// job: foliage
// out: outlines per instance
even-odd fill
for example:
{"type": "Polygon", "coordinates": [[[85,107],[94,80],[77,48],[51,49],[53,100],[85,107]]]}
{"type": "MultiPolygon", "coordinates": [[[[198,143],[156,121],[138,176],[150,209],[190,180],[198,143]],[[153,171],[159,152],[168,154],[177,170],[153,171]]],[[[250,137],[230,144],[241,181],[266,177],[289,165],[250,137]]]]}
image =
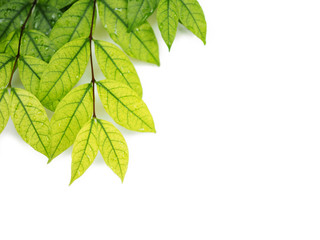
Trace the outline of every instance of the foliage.
{"type": "Polygon", "coordinates": [[[11,117],[17,131],[24,141],[51,161],[73,145],[70,184],[83,175],[93,162],[99,151],[108,167],[123,181],[127,171],[129,155],[126,141],[118,129],[109,122],[98,118],[95,105],[98,95],[106,111],[116,123],[132,131],[147,132],[155,132],[155,124],[149,109],[142,99],[142,86],[138,75],[129,57],[154,64],[160,65],[158,43],[152,27],[147,20],[157,9],[157,21],[162,36],[170,51],[180,22],[206,44],[206,21],[202,10],[197,0],[45,0],[14,0],[9,2],[0,0],[0,134],[11,117]],[[112,39],[118,46],[112,43],[95,39],[93,35],[98,14],[101,21],[112,39]],[[93,60],[94,54],[105,77],[104,81],[95,79],[93,60]],[[75,87],[81,79],[88,64],[90,65],[92,77],[88,83],[75,87]],[[19,77],[25,89],[12,87],[13,74],[19,68],[19,77]],[[50,121],[45,108],[54,112],[50,121]]]}

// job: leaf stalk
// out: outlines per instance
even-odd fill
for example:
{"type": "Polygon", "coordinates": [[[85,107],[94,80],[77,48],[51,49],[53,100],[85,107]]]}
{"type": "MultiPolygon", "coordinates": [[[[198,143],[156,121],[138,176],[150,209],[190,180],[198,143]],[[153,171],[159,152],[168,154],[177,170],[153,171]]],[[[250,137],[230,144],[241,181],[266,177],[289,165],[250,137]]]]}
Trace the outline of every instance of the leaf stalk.
{"type": "Polygon", "coordinates": [[[93,89],[93,118],[96,118],[95,99],[95,84],[96,82],[94,74],[93,59],[93,51],[92,47],[93,43],[93,29],[94,21],[96,10],[96,0],[94,0],[93,12],[92,17],[91,26],[89,38],[90,42],[90,57],[91,69],[92,79],[91,81],[93,89]]]}

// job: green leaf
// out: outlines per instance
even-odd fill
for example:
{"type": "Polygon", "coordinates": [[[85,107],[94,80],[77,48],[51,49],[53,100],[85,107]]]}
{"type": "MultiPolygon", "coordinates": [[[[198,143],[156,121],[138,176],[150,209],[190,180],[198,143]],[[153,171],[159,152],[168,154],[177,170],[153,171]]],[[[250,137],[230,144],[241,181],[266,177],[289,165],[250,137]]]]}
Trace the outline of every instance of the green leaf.
{"type": "Polygon", "coordinates": [[[52,41],[44,34],[38,31],[34,30],[25,30],[22,38],[21,49],[21,55],[29,56],[33,56],[39,58],[44,61],[48,62],[56,51],[56,48],[52,41]]]}
{"type": "Polygon", "coordinates": [[[57,107],[56,111],[53,116],[50,123],[51,133],[51,137],[50,152],[51,154],[50,161],[70,147],[74,142],[78,133],[85,123],[89,121],[92,115],[93,107],[92,84],[86,84],[78,87],[74,89],[64,98],[62,100],[57,107]]]}
{"type": "Polygon", "coordinates": [[[36,6],[34,12],[32,15],[32,19],[30,19],[32,29],[34,29],[40,31],[48,36],[50,33],[57,20],[61,17],[62,13],[60,10],[52,6],[38,3],[36,6]]]}
{"type": "Polygon", "coordinates": [[[129,59],[119,48],[112,44],[104,41],[95,40],[95,51],[97,60],[101,70],[106,78],[109,79],[121,82],[129,86],[136,91],[139,96],[142,97],[142,87],[137,73],[133,65],[129,59]]]}
{"type": "Polygon", "coordinates": [[[123,182],[128,166],[128,159],[129,155],[127,145],[125,140],[119,130],[115,128],[112,124],[106,121],[97,119],[97,124],[98,128],[97,141],[100,151],[107,165],[111,168],[113,172],[117,174],[123,182]]]}
{"type": "Polygon", "coordinates": [[[0,7],[4,6],[3,5],[7,3],[7,0],[0,0],[0,7]]]}
{"type": "Polygon", "coordinates": [[[9,94],[7,88],[3,88],[5,89],[0,89],[0,133],[3,131],[6,126],[10,116],[9,105],[9,94]]]}
{"type": "Polygon", "coordinates": [[[76,1],[74,0],[39,0],[39,4],[44,4],[52,6],[58,9],[64,8],[65,7],[74,2],[76,1]]]}
{"type": "Polygon", "coordinates": [[[4,88],[7,87],[8,83],[9,83],[12,71],[14,66],[15,59],[16,58],[12,56],[7,54],[0,54],[0,88],[4,88]]]}
{"type": "Polygon", "coordinates": [[[18,63],[19,73],[21,81],[25,88],[27,90],[37,97],[39,96],[39,92],[40,80],[43,73],[47,67],[48,65],[47,63],[37,58],[30,56],[20,56],[18,63]]]}
{"type": "Polygon", "coordinates": [[[177,0],[179,11],[180,20],[183,25],[192,32],[203,41],[204,44],[206,44],[206,37],[207,27],[205,17],[202,9],[200,5],[197,0],[177,0]]]}
{"type": "Polygon", "coordinates": [[[2,53],[6,53],[13,56],[16,56],[17,54],[19,42],[20,30],[16,30],[18,31],[11,32],[7,37],[2,39],[0,42],[0,52],[2,53]]]}
{"type": "Polygon", "coordinates": [[[24,141],[28,143],[32,147],[39,152],[49,157],[49,151],[48,151],[50,142],[49,133],[49,120],[45,110],[37,98],[29,92],[25,90],[16,88],[12,88],[11,90],[10,109],[11,117],[17,131],[24,141]]]}
{"type": "Polygon", "coordinates": [[[27,17],[28,14],[31,7],[32,6],[30,1],[22,0],[9,0],[11,1],[4,5],[0,8],[0,39],[7,37],[8,34],[17,29],[21,27],[27,17]]]}
{"type": "Polygon", "coordinates": [[[159,52],[157,40],[153,31],[152,27],[147,22],[143,24],[138,28],[134,29],[134,31],[128,32],[127,13],[127,6],[128,4],[126,0],[98,0],[99,14],[102,23],[109,33],[111,38],[130,56],[137,59],[155,64],[160,65],[159,58],[159,52]]]}
{"type": "Polygon", "coordinates": [[[115,81],[109,80],[98,81],[97,83],[99,95],[105,109],[109,115],[113,118],[115,122],[124,127],[130,130],[138,131],[143,132],[155,132],[154,122],[152,117],[146,105],[143,101],[131,88],[124,84],[115,81]]]}
{"type": "Polygon", "coordinates": [[[40,83],[40,87],[39,98],[43,105],[49,109],[54,111],[59,102],[76,84],[82,76],[87,66],[89,60],[90,54],[90,42],[88,38],[81,38],[73,41],[65,45],[56,52],[52,58],[48,66],[44,72],[40,83]]]}
{"type": "Polygon", "coordinates": [[[130,31],[137,27],[138,27],[146,21],[149,16],[151,16],[157,7],[158,3],[158,0],[128,0],[128,11],[127,15],[128,21],[128,30],[130,31]]]}
{"type": "Polygon", "coordinates": [[[94,118],[92,120],[85,124],[78,134],[74,143],[72,154],[72,158],[71,177],[70,185],[77,179],[84,174],[84,173],[90,166],[92,164],[98,153],[98,146],[96,138],[97,134],[97,128],[94,118]]]}
{"type": "Polygon", "coordinates": [[[57,21],[50,34],[50,38],[55,44],[59,48],[65,44],[73,40],[84,37],[89,37],[90,33],[92,17],[93,9],[93,0],[81,0],[73,5],[70,9],[66,11],[58,21],[57,21]]]}
{"type": "Polygon", "coordinates": [[[179,17],[178,12],[179,10],[177,4],[177,0],[160,0],[160,1],[157,12],[157,18],[158,24],[162,37],[170,50],[175,38],[179,21],[179,17]]]}

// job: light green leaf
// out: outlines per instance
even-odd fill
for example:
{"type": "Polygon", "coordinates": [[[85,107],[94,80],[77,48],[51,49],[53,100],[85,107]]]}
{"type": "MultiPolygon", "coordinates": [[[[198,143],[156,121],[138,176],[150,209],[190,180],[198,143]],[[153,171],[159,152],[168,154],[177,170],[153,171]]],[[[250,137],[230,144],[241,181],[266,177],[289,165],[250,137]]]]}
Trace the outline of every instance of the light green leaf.
{"type": "Polygon", "coordinates": [[[107,165],[111,168],[113,172],[117,174],[123,182],[128,166],[128,159],[129,155],[127,145],[125,140],[119,130],[115,128],[112,124],[106,121],[97,119],[97,129],[98,127],[97,141],[100,151],[107,165]]]}
{"type": "Polygon", "coordinates": [[[74,142],[78,133],[85,123],[89,121],[92,115],[93,111],[93,107],[92,84],[86,84],[78,87],[74,89],[64,98],[62,100],[57,107],[56,111],[53,116],[50,123],[51,133],[51,142],[50,151],[51,155],[50,160],[54,158],[70,147],[74,142]]]}
{"type": "Polygon", "coordinates": [[[21,27],[27,17],[29,11],[31,7],[32,6],[30,1],[22,0],[10,0],[7,4],[3,5],[0,9],[0,39],[7,37],[8,34],[17,29],[21,27]]]}
{"type": "Polygon", "coordinates": [[[58,9],[59,9],[63,8],[67,6],[73,2],[75,2],[75,0],[39,0],[39,1],[40,4],[44,4],[52,6],[58,9]]]}
{"type": "Polygon", "coordinates": [[[43,105],[49,109],[54,111],[59,102],[76,84],[82,76],[87,66],[89,60],[90,54],[90,42],[88,38],[82,38],[73,41],[65,45],[56,52],[52,58],[48,66],[44,72],[40,83],[40,87],[39,98],[43,105]]]}
{"type": "Polygon", "coordinates": [[[15,59],[16,58],[12,56],[7,54],[0,54],[0,88],[4,88],[7,87],[8,83],[9,83],[12,71],[14,66],[15,59]]]}
{"type": "Polygon", "coordinates": [[[21,81],[23,84],[26,90],[30,91],[31,93],[37,97],[39,96],[39,92],[40,80],[42,75],[44,71],[47,67],[48,65],[49,64],[37,58],[30,56],[20,56],[18,63],[19,73],[21,81]]]}
{"type": "Polygon", "coordinates": [[[152,117],[146,105],[140,97],[131,88],[124,84],[115,81],[109,80],[98,81],[97,83],[99,95],[105,109],[109,115],[113,118],[115,122],[128,129],[131,130],[143,132],[155,132],[154,122],[152,117]]]}
{"type": "Polygon", "coordinates": [[[77,179],[84,174],[84,173],[90,166],[92,164],[98,153],[98,145],[96,140],[97,132],[97,128],[94,118],[92,120],[85,124],[78,134],[74,143],[72,154],[72,158],[71,177],[70,185],[77,179]]]}
{"type": "Polygon", "coordinates": [[[204,44],[206,44],[206,37],[207,27],[205,17],[202,9],[200,5],[197,0],[177,0],[179,11],[180,20],[183,25],[192,32],[203,41],[204,44]]]}
{"type": "Polygon", "coordinates": [[[16,30],[18,31],[14,31],[9,34],[8,35],[7,37],[2,39],[0,42],[0,52],[2,53],[6,53],[13,56],[16,56],[17,54],[19,42],[20,30],[16,30]]]}
{"type": "Polygon", "coordinates": [[[33,15],[32,13],[32,18],[30,19],[31,25],[32,28],[36,30],[40,31],[48,36],[50,33],[57,20],[61,17],[62,13],[60,10],[52,6],[38,3],[35,8],[33,15]]]}
{"type": "Polygon", "coordinates": [[[11,117],[17,131],[24,141],[28,143],[32,147],[39,152],[49,157],[49,151],[48,151],[50,142],[49,133],[49,120],[45,110],[37,98],[29,92],[25,90],[16,88],[12,88],[11,90],[10,109],[11,117]]]}
{"type": "Polygon", "coordinates": [[[91,25],[93,10],[93,0],[81,0],[75,4],[63,14],[61,18],[57,21],[50,34],[50,38],[55,44],[59,48],[65,44],[73,40],[84,37],[89,37],[90,33],[91,25]]]}
{"type": "Polygon", "coordinates": [[[10,116],[9,105],[9,94],[7,88],[3,88],[5,89],[0,89],[0,133],[3,131],[6,126],[10,116]]]}
{"type": "Polygon", "coordinates": [[[95,51],[97,60],[101,70],[106,78],[124,83],[131,87],[132,89],[136,91],[139,96],[142,97],[142,87],[137,73],[133,65],[129,59],[119,48],[112,44],[104,41],[95,40],[95,51]]]}
{"type": "Polygon", "coordinates": [[[158,0],[128,0],[128,11],[127,15],[128,21],[128,26],[129,31],[133,30],[134,28],[138,27],[146,21],[149,16],[151,16],[157,7],[158,3],[158,0]]]}
{"type": "Polygon", "coordinates": [[[128,32],[127,13],[127,0],[98,0],[99,14],[102,23],[109,33],[111,37],[116,43],[120,45],[123,50],[130,56],[137,59],[155,64],[160,65],[159,58],[159,52],[157,40],[153,31],[152,27],[147,22],[143,24],[138,28],[134,29],[134,31],[128,32]]]}
{"type": "Polygon", "coordinates": [[[33,56],[39,58],[44,61],[48,62],[56,51],[56,48],[52,41],[44,34],[38,31],[34,30],[25,30],[22,38],[21,49],[21,55],[29,56],[33,56]]]}
{"type": "Polygon", "coordinates": [[[157,18],[158,24],[162,37],[166,43],[169,49],[170,50],[175,38],[179,21],[179,17],[178,12],[179,10],[177,4],[177,0],[160,0],[160,1],[157,12],[157,18]]]}

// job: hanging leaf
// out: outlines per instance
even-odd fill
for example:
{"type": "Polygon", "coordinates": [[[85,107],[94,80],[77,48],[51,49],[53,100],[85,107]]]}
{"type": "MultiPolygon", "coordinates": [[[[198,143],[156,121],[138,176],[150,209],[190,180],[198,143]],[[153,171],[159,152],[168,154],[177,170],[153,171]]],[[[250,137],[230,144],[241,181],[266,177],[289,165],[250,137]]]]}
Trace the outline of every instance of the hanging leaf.
{"type": "Polygon", "coordinates": [[[58,9],[61,9],[76,1],[77,0],[39,0],[39,3],[42,4],[49,5],[54,7],[58,9]]]}
{"type": "Polygon", "coordinates": [[[128,21],[128,30],[131,31],[135,28],[138,27],[146,21],[149,16],[151,16],[157,7],[158,3],[158,0],[128,0],[128,11],[127,15],[128,21]]]}
{"type": "Polygon", "coordinates": [[[30,24],[32,28],[33,29],[37,30],[47,35],[47,37],[50,33],[57,20],[61,17],[62,13],[61,11],[53,6],[38,3],[35,8],[33,15],[32,14],[31,24],[30,24]]]}
{"type": "Polygon", "coordinates": [[[205,17],[202,9],[200,5],[197,0],[177,0],[179,11],[180,20],[183,25],[203,41],[204,44],[206,44],[206,35],[207,27],[205,17]]]}
{"type": "Polygon", "coordinates": [[[97,136],[97,127],[94,119],[92,119],[87,123],[83,127],[79,132],[74,143],[72,154],[72,158],[71,177],[70,185],[77,179],[84,174],[84,173],[90,166],[92,164],[98,153],[98,146],[96,138],[97,136]]]}
{"type": "Polygon", "coordinates": [[[3,88],[7,87],[8,84],[10,80],[11,75],[14,65],[15,57],[12,56],[7,54],[0,54],[0,89],[3,88]]]}
{"type": "Polygon", "coordinates": [[[48,66],[44,72],[41,80],[40,87],[39,98],[43,105],[49,109],[54,111],[59,102],[76,84],[82,76],[85,70],[89,60],[90,54],[90,42],[88,38],[81,38],[73,41],[65,45],[56,52],[52,58],[48,66]]]}
{"type": "Polygon", "coordinates": [[[98,81],[97,83],[99,95],[105,109],[109,115],[113,118],[115,122],[124,127],[130,130],[145,132],[155,132],[155,129],[153,119],[146,105],[138,95],[131,88],[124,84],[115,81],[109,80],[98,81]]]}
{"type": "Polygon", "coordinates": [[[50,123],[51,133],[51,145],[50,149],[51,154],[50,161],[56,157],[71,146],[74,142],[78,133],[85,123],[89,121],[92,115],[93,107],[92,84],[86,84],[78,87],[74,89],[64,98],[62,100],[57,107],[56,111],[53,116],[50,123]]]}
{"type": "Polygon", "coordinates": [[[3,5],[0,9],[0,17],[1,21],[0,28],[0,39],[7,37],[9,33],[10,33],[20,28],[27,17],[28,13],[31,8],[31,2],[23,0],[10,0],[8,3],[3,5]]]}
{"type": "Polygon", "coordinates": [[[75,39],[85,37],[89,37],[93,10],[93,0],[81,0],[73,5],[70,9],[65,12],[62,16],[56,23],[51,32],[50,38],[55,44],[59,48],[65,44],[75,39]]]}
{"type": "Polygon", "coordinates": [[[25,30],[22,38],[21,51],[21,55],[32,56],[39,58],[44,61],[49,62],[49,61],[55,52],[56,48],[52,41],[44,34],[38,31],[34,30],[25,30]]]}
{"type": "Polygon", "coordinates": [[[122,83],[126,84],[136,91],[139,96],[142,97],[142,87],[137,73],[133,65],[129,59],[119,48],[112,44],[104,41],[95,40],[95,51],[98,63],[102,72],[107,79],[118,81],[122,83]]]}
{"type": "Polygon", "coordinates": [[[27,90],[37,97],[39,96],[39,92],[40,80],[43,72],[44,72],[48,65],[47,63],[37,58],[30,56],[20,56],[18,63],[19,73],[21,81],[25,88],[27,90]]]}
{"type": "Polygon", "coordinates": [[[11,32],[7,37],[2,39],[0,42],[0,52],[2,53],[6,53],[13,56],[16,56],[17,54],[19,42],[20,30],[16,30],[18,31],[11,32]]]}
{"type": "Polygon", "coordinates": [[[3,131],[6,126],[10,116],[9,105],[9,94],[7,88],[3,88],[5,89],[0,89],[0,133],[3,131]]]}
{"type": "Polygon", "coordinates": [[[123,182],[128,166],[128,159],[129,155],[127,145],[125,140],[119,130],[115,128],[112,124],[106,121],[97,119],[97,142],[101,153],[107,165],[111,168],[113,172],[117,174],[123,182]]]}
{"type": "Polygon", "coordinates": [[[130,56],[137,59],[155,64],[160,65],[159,58],[159,52],[157,40],[150,24],[146,22],[139,27],[128,33],[127,12],[127,0],[98,0],[99,14],[101,21],[113,40],[122,47],[123,50],[130,56]]]}
{"type": "Polygon", "coordinates": [[[49,135],[49,120],[45,110],[37,98],[26,90],[16,88],[12,88],[11,90],[10,109],[11,117],[17,131],[24,141],[26,142],[37,151],[49,157],[49,151],[48,151],[50,142],[49,135]]]}
{"type": "Polygon", "coordinates": [[[179,21],[179,17],[178,12],[179,10],[177,4],[177,0],[160,0],[157,12],[157,18],[158,24],[162,37],[170,50],[175,38],[179,21]]]}

